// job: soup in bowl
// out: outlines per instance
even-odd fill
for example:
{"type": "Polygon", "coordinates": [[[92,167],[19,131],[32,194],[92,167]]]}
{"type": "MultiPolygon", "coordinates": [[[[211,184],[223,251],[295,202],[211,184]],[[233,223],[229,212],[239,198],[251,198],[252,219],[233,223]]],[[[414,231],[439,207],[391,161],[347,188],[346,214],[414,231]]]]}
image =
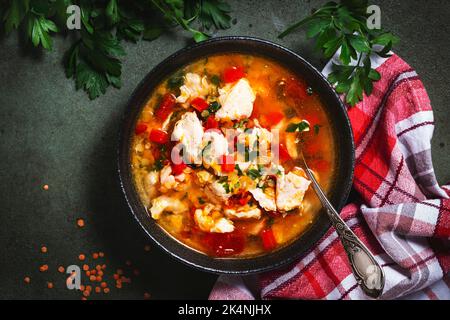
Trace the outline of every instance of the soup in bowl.
{"type": "MultiPolygon", "coordinates": [[[[217,52],[213,50],[177,67],[152,81],[152,85],[140,99],[140,105],[128,127],[126,171],[135,199],[139,203],[141,224],[160,228],[159,236],[163,235],[187,255],[183,257],[162,246],[183,261],[205,268],[205,263],[213,264],[216,271],[231,272],[217,267],[218,261],[227,261],[225,268],[237,272],[261,271],[275,266],[281,261],[273,262],[258,270],[239,261],[260,261],[268,256],[284,256],[283,262],[290,260],[295,254],[287,257],[285,252],[305,234],[315,231],[322,215],[320,203],[302,166],[302,153],[322,187],[331,197],[337,181],[349,178],[348,165],[342,165],[342,142],[336,134],[336,121],[322,97],[323,88],[317,85],[318,78],[311,81],[309,73],[302,74],[272,56],[255,52],[230,50],[217,52]],[[190,261],[194,256],[197,262],[190,261]]],[[[348,191],[348,180],[343,193],[346,198],[348,191]]],[[[348,152],[352,166],[352,148],[348,152]]]]}

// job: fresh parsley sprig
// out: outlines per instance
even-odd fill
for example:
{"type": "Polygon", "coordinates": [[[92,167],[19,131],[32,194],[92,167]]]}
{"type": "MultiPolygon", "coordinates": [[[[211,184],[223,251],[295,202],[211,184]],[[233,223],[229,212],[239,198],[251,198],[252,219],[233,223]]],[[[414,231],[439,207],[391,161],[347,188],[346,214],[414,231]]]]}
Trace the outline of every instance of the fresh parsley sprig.
{"type": "Polygon", "coordinates": [[[67,77],[74,79],[77,89],[84,89],[92,100],[105,93],[108,87],[112,86],[117,88],[121,87],[122,60],[126,54],[121,42],[126,41],[136,43],[142,39],[150,41],[157,38],[166,30],[179,26],[191,33],[194,40],[198,42],[207,39],[210,35],[198,29],[210,30],[213,26],[218,29],[230,28],[230,6],[222,0],[1,0],[0,5],[0,29],[4,29],[7,34],[16,29],[25,32],[27,36],[35,47],[42,47],[48,50],[52,50],[53,44],[52,36],[59,33],[70,33],[73,39],[73,43],[64,55],[64,63],[67,77]],[[68,31],[66,25],[68,16],[66,12],[69,5],[78,5],[81,11],[81,30],[68,31]]]}
{"type": "Polygon", "coordinates": [[[368,15],[366,11],[369,2],[365,0],[343,0],[339,3],[329,2],[309,16],[289,27],[278,36],[282,38],[291,33],[299,27],[306,26],[306,33],[308,38],[315,38],[316,46],[326,58],[331,58],[340,49],[339,59],[341,64],[333,64],[333,71],[328,78],[331,83],[336,86],[336,91],[345,95],[346,102],[352,106],[363,99],[363,93],[370,95],[373,90],[373,82],[380,80],[380,75],[371,65],[370,55],[377,54],[382,57],[387,57],[393,46],[399,39],[390,32],[368,29],[367,24],[368,15]]]}

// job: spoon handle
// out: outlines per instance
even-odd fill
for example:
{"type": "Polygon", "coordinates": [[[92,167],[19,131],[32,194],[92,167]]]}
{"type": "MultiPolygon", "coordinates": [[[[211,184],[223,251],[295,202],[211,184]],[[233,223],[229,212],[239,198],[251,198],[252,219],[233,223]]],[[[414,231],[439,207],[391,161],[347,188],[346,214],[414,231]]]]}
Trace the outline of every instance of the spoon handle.
{"type": "Polygon", "coordinates": [[[346,224],[334,208],[325,195],[314,176],[314,174],[308,167],[306,170],[307,174],[312,182],[313,187],[328,215],[336,231],[347,254],[352,270],[357,282],[365,293],[372,298],[378,298],[382,293],[385,282],[385,278],[383,270],[369,250],[346,224]]]}

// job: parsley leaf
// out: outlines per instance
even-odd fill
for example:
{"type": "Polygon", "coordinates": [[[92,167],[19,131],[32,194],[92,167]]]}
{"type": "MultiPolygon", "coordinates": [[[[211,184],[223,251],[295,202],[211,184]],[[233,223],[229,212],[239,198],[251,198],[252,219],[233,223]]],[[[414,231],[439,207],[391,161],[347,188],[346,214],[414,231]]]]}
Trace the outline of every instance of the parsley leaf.
{"type": "Polygon", "coordinates": [[[188,31],[196,42],[209,39],[209,35],[200,30],[214,28],[221,29],[230,28],[230,7],[225,1],[219,0],[136,0],[130,1],[108,0],[97,1],[89,0],[9,0],[0,2],[0,30],[5,30],[7,35],[15,29],[25,33],[32,44],[51,51],[53,44],[52,36],[56,33],[66,33],[67,7],[72,4],[78,5],[81,12],[81,30],[70,30],[70,37],[74,41],[64,55],[65,72],[68,78],[73,78],[77,89],[84,89],[92,100],[105,93],[109,86],[120,88],[121,84],[122,58],[126,54],[121,44],[122,40],[129,41],[134,43],[142,39],[151,41],[157,38],[166,30],[179,26],[188,31]]]}
{"type": "Polygon", "coordinates": [[[291,123],[287,126],[286,131],[287,132],[291,133],[294,132],[298,132],[309,131],[310,127],[310,123],[305,120],[300,121],[302,122],[296,123],[291,123]]]}
{"type": "Polygon", "coordinates": [[[393,45],[398,42],[398,38],[389,32],[369,29],[366,22],[369,16],[366,10],[369,1],[361,0],[342,0],[339,4],[335,2],[329,2],[312,14],[289,27],[278,36],[282,38],[299,27],[306,26],[308,38],[315,38],[317,48],[322,51],[325,58],[330,58],[341,48],[339,59],[341,63],[333,65],[333,71],[328,78],[331,83],[335,85],[337,92],[345,95],[345,101],[352,106],[361,101],[364,95],[370,95],[373,90],[373,83],[381,78],[376,70],[371,67],[370,54],[376,54],[382,57],[388,57],[393,45]],[[375,49],[375,45],[383,46],[382,50],[375,49]]]}

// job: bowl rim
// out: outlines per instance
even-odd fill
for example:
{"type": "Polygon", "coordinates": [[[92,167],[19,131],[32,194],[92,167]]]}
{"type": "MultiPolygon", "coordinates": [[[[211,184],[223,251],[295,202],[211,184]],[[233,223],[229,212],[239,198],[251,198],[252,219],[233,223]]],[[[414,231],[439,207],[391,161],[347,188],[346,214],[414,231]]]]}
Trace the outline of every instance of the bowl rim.
{"type": "MultiPolygon", "coordinates": [[[[173,72],[165,72],[164,67],[179,57],[201,48],[228,42],[240,42],[251,43],[255,45],[272,47],[295,59],[318,78],[327,88],[343,117],[345,134],[348,138],[348,148],[351,153],[347,159],[346,174],[343,189],[341,186],[340,199],[335,206],[339,212],[347,201],[353,182],[355,159],[355,148],[353,134],[349,117],[345,106],[339,96],[323,74],[300,55],[281,45],[268,40],[249,36],[224,36],[210,39],[187,46],[170,55],[151,69],[139,83],[128,99],[120,124],[117,152],[117,171],[119,178],[119,184],[132,215],[147,235],[158,247],[177,260],[189,266],[199,270],[217,274],[253,274],[273,270],[289,264],[306,255],[331,227],[331,223],[322,209],[310,228],[297,238],[279,250],[254,257],[242,258],[218,258],[210,257],[191,248],[169,234],[152,219],[148,215],[139,198],[131,176],[129,152],[131,139],[129,124],[134,125],[136,118],[132,117],[134,113],[139,114],[143,103],[148,99],[148,95],[158,83],[154,84],[149,90],[148,82],[154,77],[158,78],[158,74],[163,73],[160,81],[173,72]],[[285,251],[304,238],[307,232],[309,236],[309,246],[284,257],[278,252],[285,251]],[[272,256],[272,262],[267,264],[261,263],[256,267],[252,267],[251,261],[261,260],[272,256]],[[201,255],[204,259],[192,259],[189,255],[201,255]],[[148,221],[142,221],[142,208],[148,221]],[[150,225],[154,226],[152,231],[148,230],[150,225]],[[170,244],[174,248],[168,248],[170,244]],[[230,263],[238,261],[242,263],[230,263]]],[[[239,50],[227,50],[222,52],[244,52],[239,50]]],[[[192,62],[202,57],[198,56],[188,60],[192,62]]],[[[283,65],[282,61],[272,58],[276,62],[283,65]]],[[[255,55],[266,56],[262,53],[254,52],[255,55]]]]}

